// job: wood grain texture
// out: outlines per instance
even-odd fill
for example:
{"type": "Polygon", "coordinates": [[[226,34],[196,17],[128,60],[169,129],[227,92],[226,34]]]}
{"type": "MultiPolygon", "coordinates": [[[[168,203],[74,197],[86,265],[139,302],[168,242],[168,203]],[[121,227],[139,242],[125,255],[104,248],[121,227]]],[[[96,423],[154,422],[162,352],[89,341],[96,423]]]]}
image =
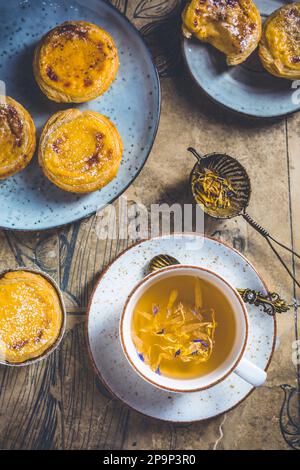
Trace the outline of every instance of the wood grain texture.
{"type": "MultiPolygon", "coordinates": [[[[99,214],[57,231],[38,233],[0,232],[0,269],[18,266],[36,266],[53,276],[59,283],[63,291],[68,311],[67,331],[61,347],[45,361],[29,367],[17,369],[0,366],[0,448],[5,449],[234,449],[258,449],[287,448],[278,426],[282,395],[279,385],[284,382],[292,383],[295,379],[295,369],[291,360],[291,344],[294,338],[294,325],[292,316],[288,314],[278,318],[280,342],[271,366],[267,384],[234,410],[221,417],[202,423],[180,426],[155,422],[133,412],[112,398],[95,376],[88,358],[84,332],[85,313],[89,297],[98,276],[105,266],[134,241],[134,237],[99,240],[96,233],[103,220],[99,214]],[[224,437],[219,441],[221,422],[224,437]]],[[[300,251],[299,193],[300,171],[299,164],[300,120],[299,115],[283,120],[268,122],[255,121],[233,115],[220,109],[199,92],[183,71],[174,44],[173,16],[177,14],[181,2],[160,0],[114,0],[113,3],[139,27],[152,48],[162,77],[162,113],[158,136],[148,161],[137,180],[125,194],[129,200],[141,201],[149,208],[154,203],[191,202],[187,184],[189,173],[195,161],[185,150],[190,144],[204,153],[223,151],[238,157],[251,176],[253,189],[249,213],[285,243],[292,243],[300,251]],[[153,42],[157,29],[162,39],[169,27],[172,31],[170,46],[159,48],[159,42],[153,42]]],[[[206,217],[205,232],[230,244],[248,256],[265,278],[270,286],[290,300],[295,293],[294,286],[276,260],[263,239],[240,218],[222,222],[206,217]]],[[[285,256],[287,263],[299,273],[299,265],[289,256],[285,256]]]]}

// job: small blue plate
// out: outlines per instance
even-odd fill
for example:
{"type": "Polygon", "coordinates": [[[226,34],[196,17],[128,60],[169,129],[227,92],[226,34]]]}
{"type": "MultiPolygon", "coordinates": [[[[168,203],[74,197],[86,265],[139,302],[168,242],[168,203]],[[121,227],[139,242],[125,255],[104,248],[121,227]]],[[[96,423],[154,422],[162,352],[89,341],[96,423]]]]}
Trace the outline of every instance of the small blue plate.
{"type": "MultiPolygon", "coordinates": [[[[226,64],[225,55],[209,45],[194,39],[183,39],[183,54],[188,68],[196,83],[216,102],[229,109],[242,114],[258,118],[272,118],[284,116],[300,110],[300,102],[296,88],[293,88],[293,81],[277,78],[265,71],[260,62],[257,50],[241,65],[230,67],[226,64]]],[[[276,0],[254,0],[260,12],[263,21],[275,10],[288,3],[276,0]]]]}
{"type": "Polygon", "coordinates": [[[62,191],[46,179],[39,167],[35,156],[27,169],[12,177],[0,182],[0,227],[9,229],[30,230],[43,230],[67,224],[91,215],[118,197],[131,184],[142,168],[149,154],[156,135],[160,114],[160,89],[158,76],[149,51],[135,28],[114,7],[101,0],[11,0],[7,1],[1,0],[0,31],[0,79],[5,83],[6,93],[24,105],[32,115],[39,133],[46,120],[55,112],[71,107],[77,107],[81,109],[91,109],[107,116],[115,123],[122,137],[124,148],[123,160],[117,176],[109,185],[97,192],[81,196],[62,191]],[[53,103],[45,97],[35,82],[32,71],[33,52],[37,43],[47,31],[66,20],[85,20],[99,25],[109,32],[115,40],[119,52],[120,66],[116,80],[105,94],[94,100],[81,105],[53,103]]]}

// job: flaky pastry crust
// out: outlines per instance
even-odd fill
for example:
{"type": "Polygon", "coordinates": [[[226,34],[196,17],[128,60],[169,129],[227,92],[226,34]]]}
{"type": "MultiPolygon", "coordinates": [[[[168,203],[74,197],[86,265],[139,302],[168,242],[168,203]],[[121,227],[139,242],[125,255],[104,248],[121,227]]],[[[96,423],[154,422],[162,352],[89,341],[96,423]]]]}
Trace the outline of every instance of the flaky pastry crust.
{"type": "Polygon", "coordinates": [[[259,56],[263,66],[270,73],[275,76],[293,80],[300,79],[300,3],[293,3],[284,6],[278,9],[269,16],[266,21],[263,28],[263,32],[259,47],[259,56]]]}
{"type": "Polygon", "coordinates": [[[6,96],[0,96],[0,180],[5,179],[24,169],[29,163],[33,157],[36,145],[36,131],[34,123],[28,111],[19,103],[10,97],[6,96]]]}

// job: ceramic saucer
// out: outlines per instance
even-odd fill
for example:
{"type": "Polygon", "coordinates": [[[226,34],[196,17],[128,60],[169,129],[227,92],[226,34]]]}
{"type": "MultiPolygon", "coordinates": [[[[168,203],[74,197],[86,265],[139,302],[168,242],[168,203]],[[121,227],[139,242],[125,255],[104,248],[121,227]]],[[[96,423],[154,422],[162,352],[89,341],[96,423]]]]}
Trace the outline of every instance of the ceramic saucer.
{"type": "MultiPolygon", "coordinates": [[[[181,394],[172,393],[157,389],[138,376],[132,369],[123,353],[119,339],[119,321],[123,306],[131,289],[147,274],[147,264],[152,257],[165,252],[178,259],[183,263],[197,265],[211,269],[225,278],[236,287],[256,289],[266,294],[267,290],[265,283],[255,269],[243,255],[217,240],[194,234],[177,235],[159,237],[140,242],[120,254],[117,259],[108,266],[99,279],[90,302],[87,318],[87,339],[89,352],[95,369],[99,377],[114,396],[135,410],[149,417],[175,422],[190,422],[208,419],[225,412],[239,404],[254,388],[234,374],[215,386],[205,391],[181,394]]],[[[247,305],[249,316],[249,335],[244,356],[262,368],[267,369],[273,353],[276,334],[276,320],[254,305],[247,305]]]]}

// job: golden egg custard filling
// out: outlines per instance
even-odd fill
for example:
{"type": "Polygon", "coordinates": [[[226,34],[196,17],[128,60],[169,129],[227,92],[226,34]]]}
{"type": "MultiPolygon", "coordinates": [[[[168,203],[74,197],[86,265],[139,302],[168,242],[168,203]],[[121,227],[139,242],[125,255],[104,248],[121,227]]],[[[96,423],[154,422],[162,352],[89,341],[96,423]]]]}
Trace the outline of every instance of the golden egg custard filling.
{"type": "Polygon", "coordinates": [[[293,80],[300,79],[300,3],[293,3],[282,7],[275,11],[266,21],[264,25],[262,37],[259,48],[259,54],[262,64],[268,72],[275,76],[293,80]]]}
{"type": "Polygon", "coordinates": [[[13,363],[21,363],[31,359],[37,358],[47,351],[56,341],[60,333],[63,321],[63,316],[61,303],[58,295],[53,285],[42,276],[28,271],[17,270],[8,272],[0,277],[0,351],[1,359],[13,363]]]}
{"type": "Polygon", "coordinates": [[[9,177],[22,170],[28,165],[32,158],[35,150],[36,142],[36,132],[34,123],[30,115],[23,106],[10,97],[0,96],[0,180],[9,177]]]}
{"type": "Polygon", "coordinates": [[[49,31],[42,39],[35,50],[33,66],[34,73],[37,83],[48,98],[57,102],[82,102],[93,99],[106,91],[116,77],[119,64],[117,49],[111,36],[104,30],[96,25],[83,21],[70,21],[62,24],[49,31]]]}
{"type": "Polygon", "coordinates": [[[63,190],[78,193],[85,193],[97,190],[105,186],[116,176],[121,162],[123,149],[121,137],[113,123],[106,117],[96,112],[86,110],[82,112],[76,109],[70,109],[57,113],[49,119],[44,128],[41,136],[39,148],[39,162],[46,176],[55,184],[63,190]]]}
{"type": "Polygon", "coordinates": [[[244,62],[257,46],[261,36],[261,17],[259,12],[252,0],[192,0],[185,8],[182,15],[183,23],[182,27],[184,36],[188,38],[194,36],[201,41],[209,43],[225,54],[228,65],[236,65],[244,62]]]}

